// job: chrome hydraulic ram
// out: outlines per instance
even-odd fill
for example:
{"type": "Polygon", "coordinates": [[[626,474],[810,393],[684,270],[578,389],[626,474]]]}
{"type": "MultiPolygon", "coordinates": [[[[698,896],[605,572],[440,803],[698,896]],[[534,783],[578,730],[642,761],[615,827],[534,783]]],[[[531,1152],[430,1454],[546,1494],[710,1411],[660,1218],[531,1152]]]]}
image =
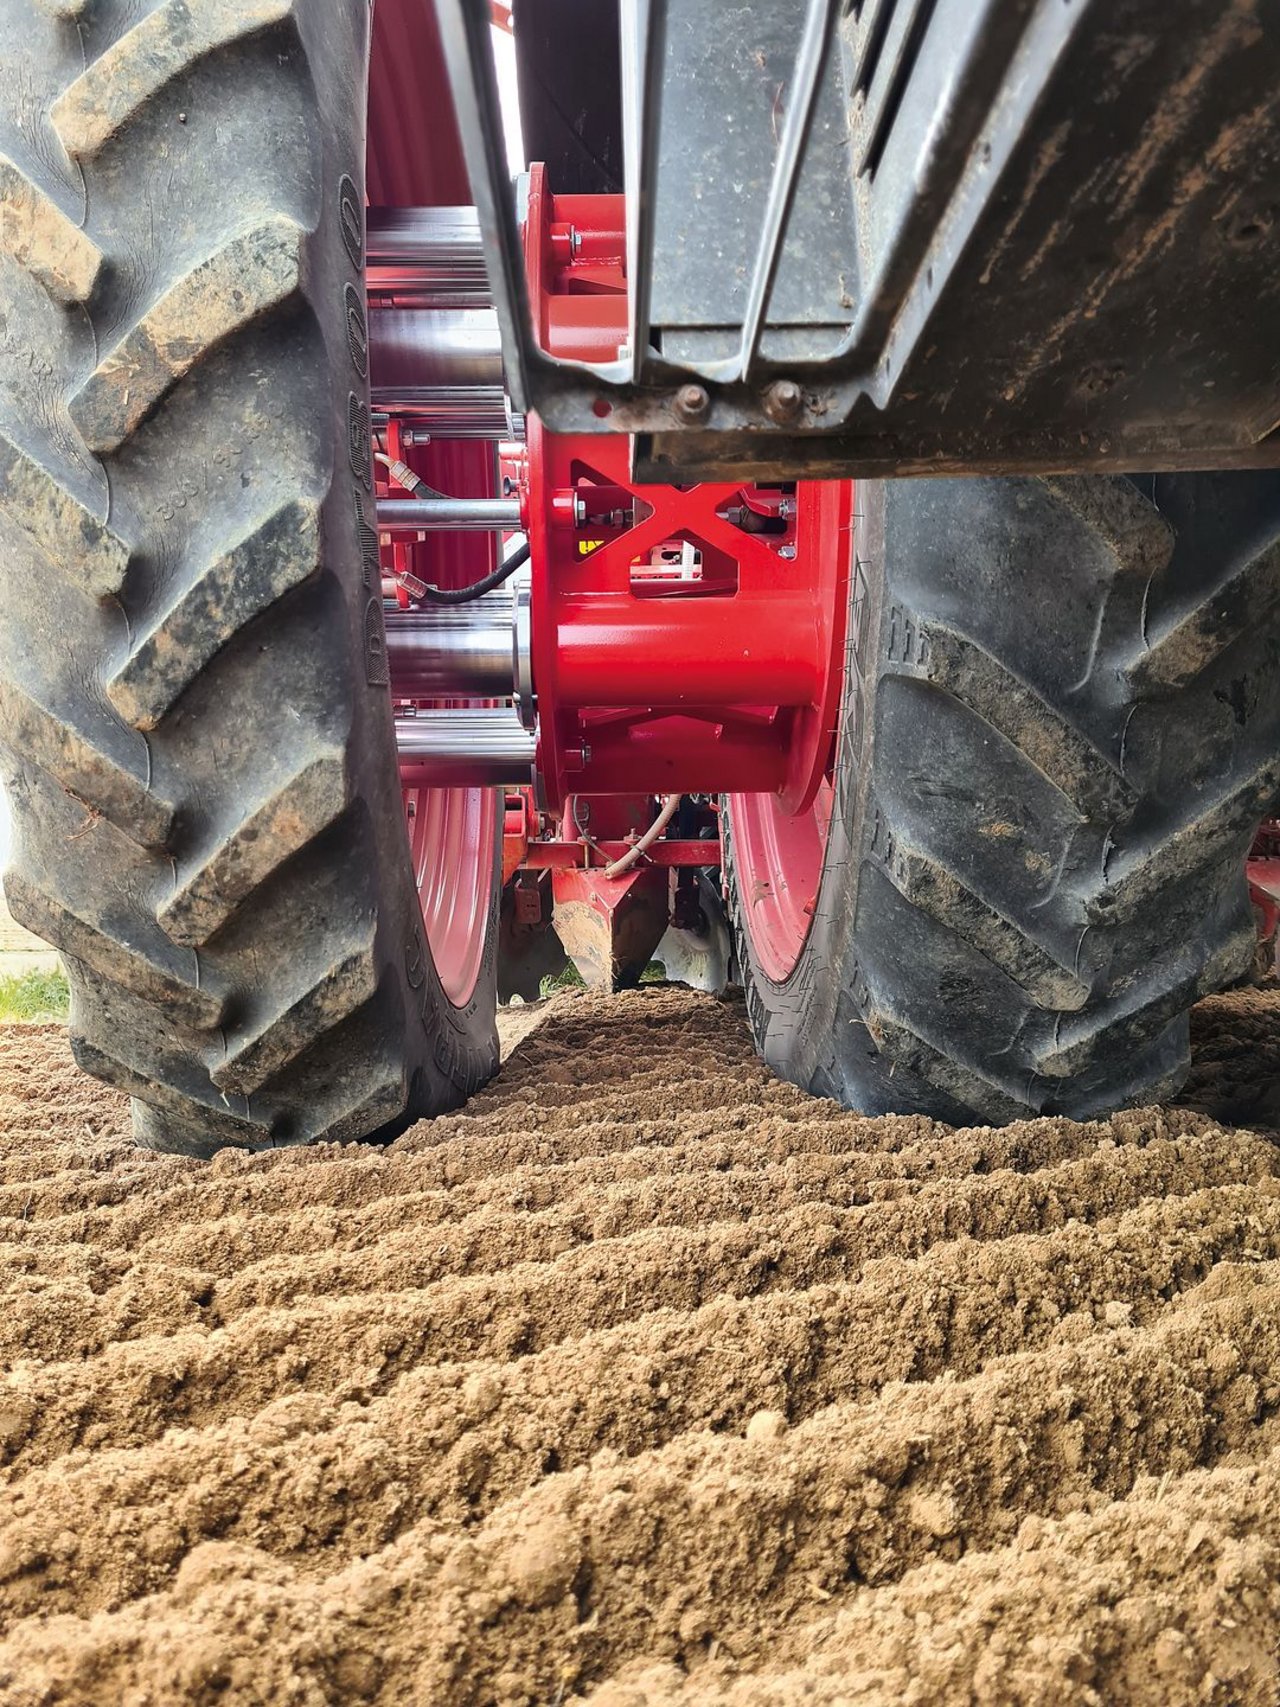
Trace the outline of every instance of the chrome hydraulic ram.
{"type": "Polygon", "coordinates": [[[393,414],[438,437],[509,437],[513,427],[504,386],[502,349],[496,313],[490,308],[454,304],[405,306],[383,306],[371,295],[368,336],[372,407],[378,413],[393,414]]]}

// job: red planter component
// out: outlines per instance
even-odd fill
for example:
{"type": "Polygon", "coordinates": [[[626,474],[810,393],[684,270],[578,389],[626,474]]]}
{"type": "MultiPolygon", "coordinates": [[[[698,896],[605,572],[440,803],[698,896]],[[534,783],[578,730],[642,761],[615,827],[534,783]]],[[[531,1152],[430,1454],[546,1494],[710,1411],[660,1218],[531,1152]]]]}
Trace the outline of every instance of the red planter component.
{"type": "MultiPolygon", "coordinates": [[[[626,438],[552,435],[530,418],[527,461],[522,472],[533,564],[533,669],[539,707],[539,769],[548,801],[558,807],[570,793],[761,791],[779,795],[789,812],[809,806],[828,766],[841,689],[853,498],[850,484],[643,486],[631,482],[626,438]]],[[[627,328],[622,197],[553,197],[533,167],[525,248],[531,295],[543,344],[558,354],[597,361],[613,359],[627,328]]]]}
{"type": "Polygon", "coordinates": [[[588,985],[611,990],[635,981],[651,959],[667,927],[669,916],[669,870],[643,866],[614,879],[605,879],[599,872],[580,869],[555,870],[553,874],[554,926],[562,944],[588,985]]]}
{"type": "MultiPolygon", "coordinates": [[[[654,821],[654,797],[728,793],[761,801],[760,834],[743,839],[748,863],[757,842],[762,871],[786,867],[771,929],[787,944],[804,931],[804,914],[792,906],[823,846],[828,778],[840,710],[854,492],[850,483],[639,485],[631,479],[626,438],[553,436],[530,418],[525,449],[503,451],[502,475],[526,519],[531,561],[530,605],[515,606],[513,668],[524,710],[537,701],[539,812],[525,791],[508,793],[503,824],[503,881],[523,868],[550,870],[557,928],[592,982],[612,983],[637,974],[666,925],[673,868],[706,864],[708,844],[668,834],[617,877],[602,875],[654,821]],[[546,814],[571,801],[575,812],[553,839],[546,814]]],[[[465,689],[422,704],[437,712],[438,749],[406,732],[402,774],[428,935],[447,987],[457,1002],[471,990],[490,875],[485,862],[499,811],[494,791],[427,785],[448,779],[485,780],[457,763],[485,733],[492,736],[491,775],[515,779],[528,762],[528,727],[512,724],[526,750],[461,715],[506,709],[465,689]]],[[[612,360],[627,332],[623,205],[621,197],[552,197],[533,168],[525,246],[532,302],[545,348],[571,359],[612,360]]],[[[455,588],[479,581],[497,561],[494,533],[404,531],[383,539],[384,583],[403,604],[421,596],[420,582],[455,588]]],[[[407,444],[394,419],[386,426],[386,449],[438,491],[463,498],[497,492],[496,446],[475,440],[407,444]]],[[[379,165],[374,179],[399,202],[400,156],[392,152],[379,165]]],[[[437,625],[453,647],[455,629],[437,625]]]]}

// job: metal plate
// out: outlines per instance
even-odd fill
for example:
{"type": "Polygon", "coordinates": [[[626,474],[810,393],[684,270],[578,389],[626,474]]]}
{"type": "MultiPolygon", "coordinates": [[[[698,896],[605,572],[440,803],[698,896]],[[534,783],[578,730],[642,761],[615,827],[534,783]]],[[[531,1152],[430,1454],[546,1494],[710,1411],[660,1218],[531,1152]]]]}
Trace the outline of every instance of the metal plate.
{"type": "Polygon", "coordinates": [[[637,466],[649,475],[860,473],[1280,464],[1280,103],[1280,0],[971,0],[756,0],[724,7],[686,0],[628,0],[622,15],[633,330],[626,358],[603,367],[554,362],[537,348],[529,329],[513,202],[498,153],[486,7],[468,0],[437,0],[497,294],[513,394],[555,430],[637,433],[637,466]],[[679,386],[705,384],[712,404],[692,429],[673,410],[679,386]],[[797,383],[799,402],[780,418],[769,389],[781,378],[797,383]]]}

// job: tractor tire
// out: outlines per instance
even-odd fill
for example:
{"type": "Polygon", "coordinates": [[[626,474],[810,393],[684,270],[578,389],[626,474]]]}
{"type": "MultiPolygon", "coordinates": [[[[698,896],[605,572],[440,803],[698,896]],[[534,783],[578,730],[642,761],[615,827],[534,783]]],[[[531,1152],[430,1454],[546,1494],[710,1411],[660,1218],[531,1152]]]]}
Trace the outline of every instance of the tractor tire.
{"type": "Polygon", "coordinates": [[[832,820],[811,924],[792,972],[780,983],[764,975],[751,937],[749,888],[734,872],[733,806],[726,814],[731,906],[751,1022],[761,1054],[782,1077],[866,1113],[920,1113],[952,1124],[1001,1123],[1038,1113],[1087,1118],[1172,1096],[1188,1068],[1188,1010],[1198,998],[1248,975],[1256,937],[1243,866],[1251,838],[1280,784],[1280,475],[1263,474],[924,480],[859,485],[845,713],[837,742],[832,820]]]}
{"type": "Polygon", "coordinates": [[[134,1096],[134,1131],[144,1146],[187,1153],[390,1135],[417,1116],[457,1105],[495,1069],[494,981],[497,881],[483,970],[464,1007],[449,1002],[430,962],[410,861],[391,716],[372,490],[362,263],[367,0],[10,0],[0,11],[0,721],[16,834],[5,888],[14,917],[60,949],[70,978],[72,1045],[83,1067],[134,1096]]]}

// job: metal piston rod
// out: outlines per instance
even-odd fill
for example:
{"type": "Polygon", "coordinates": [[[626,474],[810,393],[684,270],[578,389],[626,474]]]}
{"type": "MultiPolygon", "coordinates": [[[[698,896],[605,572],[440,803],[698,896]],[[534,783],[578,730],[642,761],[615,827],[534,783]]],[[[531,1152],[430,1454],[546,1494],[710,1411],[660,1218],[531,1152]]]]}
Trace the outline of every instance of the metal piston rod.
{"type": "Polygon", "coordinates": [[[523,439],[524,417],[511,411],[505,387],[501,342],[484,260],[478,212],[473,206],[432,208],[370,208],[367,215],[366,262],[372,405],[375,414],[395,414],[413,429],[441,439],[523,439]]]}
{"type": "Polygon", "coordinates": [[[367,247],[371,400],[375,412],[394,414],[441,438],[499,438],[509,435],[513,426],[506,397],[500,334],[489,291],[475,208],[369,209],[367,247]]]}
{"type": "Polygon", "coordinates": [[[379,530],[441,531],[445,530],[518,531],[521,527],[521,505],[518,499],[441,497],[428,499],[392,498],[378,502],[377,517],[379,530]]]}
{"type": "Polygon", "coordinates": [[[445,385],[390,388],[374,391],[375,415],[397,415],[412,432],[425,436],[417,441],[422,444],[430,439],[486,440],[517,439],[524,437],[523,418],[509,410],[506,395],[501,387],[445,385]]]}
{"type": "MultiPolygon", "coordinates": [[[[369,210],[367,248],[370,372],[373,409],[440,438],[504,438],[513,431],[504,386],[501,340],[489,293],[476,211],[469,208],[369,210]]],[[[396,735],[405,786],[468,787],[528,783],[533,771],[535,739],[513,701],[529,683],[527,624],[518,623],[516,590],[511,583],[464,604],[388,610],[385,614],[392,696],[399,701],[503,701],[507,704],[430,706],[396,716],[396,735]],[[518,636],[525,635],[523,669],[518,636]]],[[[519,501],[485,497],[411,499],[388,498],[378,506],[378,527],[384,531],[516,530],[521,524],[519,501]]]]}
{"type": "Polygon", "coordinates": [[[501,342],[496,315],[492,309],[448,306],[382,307],[371,297],[369,323],[369,353],[372,406],[377,413],[395,414],[441,436],[502,438],[511,432],[511,422],[504,385],[501,342]]]}
{"type": "Polygon", "coordinates": [[[492,302],[485,265],[478,212],[474,207],[368,208],[366,238],[366,281],[371,300],[406,300],[443,306],[492,307],[492,302]]]}

